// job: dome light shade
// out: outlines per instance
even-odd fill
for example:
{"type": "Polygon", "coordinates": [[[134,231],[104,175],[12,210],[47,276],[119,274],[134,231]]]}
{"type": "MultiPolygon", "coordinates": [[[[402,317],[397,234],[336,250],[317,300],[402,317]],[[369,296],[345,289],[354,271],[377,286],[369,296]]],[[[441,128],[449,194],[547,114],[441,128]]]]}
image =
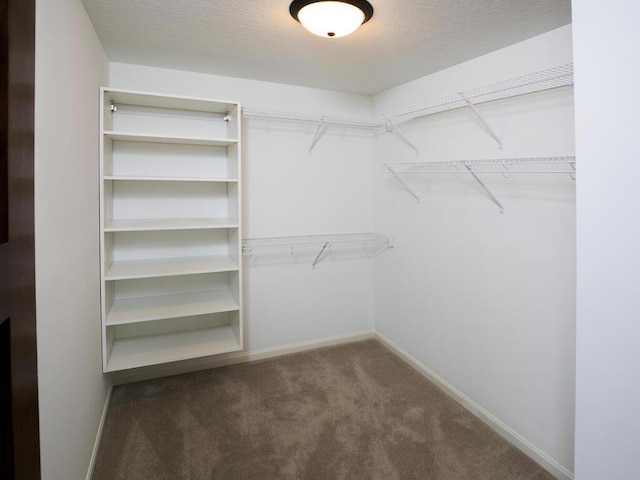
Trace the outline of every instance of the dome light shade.
{"type": "Polygon", "coordinates": [[[350,34],[357,30],[361,25],[369,20],[373,14],[373,8],[370,3],[365,0],[294,0],[290,6],[290,12],[294,19],[300,22],[307,30],[316,35],[327,38],[339,38],[350,34]]]}

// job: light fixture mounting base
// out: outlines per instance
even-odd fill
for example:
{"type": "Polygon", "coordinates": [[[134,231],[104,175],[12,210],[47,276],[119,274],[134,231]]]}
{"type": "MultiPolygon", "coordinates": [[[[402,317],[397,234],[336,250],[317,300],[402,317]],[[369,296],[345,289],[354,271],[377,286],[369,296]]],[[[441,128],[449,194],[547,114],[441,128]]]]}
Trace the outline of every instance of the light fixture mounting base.
{"type": "Polygon", "coordinates": [[[364,14],[363,24],[367,22],[373,15],[373,6],[366,0],[293,0],[289,8],[291,16],[297,21],[299,21],[298,14],[302,8],[310,4],[326,1],[336,1],[353,5],[360,9],[364,14]]]}

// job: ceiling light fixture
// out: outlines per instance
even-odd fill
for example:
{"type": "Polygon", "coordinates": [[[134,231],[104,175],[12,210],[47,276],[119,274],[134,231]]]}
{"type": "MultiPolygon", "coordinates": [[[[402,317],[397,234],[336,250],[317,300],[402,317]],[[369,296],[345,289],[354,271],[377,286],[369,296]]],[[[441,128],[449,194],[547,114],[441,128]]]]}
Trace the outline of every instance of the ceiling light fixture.
{"type": "Polygon", "coordinates": [[[294,0],[290,6],[290,13],[294,19],[298,21],[310,32],[321,37],[337,38],[351,34],[372,17],[373,13],[373,6],[367,0],[294,0]]]}

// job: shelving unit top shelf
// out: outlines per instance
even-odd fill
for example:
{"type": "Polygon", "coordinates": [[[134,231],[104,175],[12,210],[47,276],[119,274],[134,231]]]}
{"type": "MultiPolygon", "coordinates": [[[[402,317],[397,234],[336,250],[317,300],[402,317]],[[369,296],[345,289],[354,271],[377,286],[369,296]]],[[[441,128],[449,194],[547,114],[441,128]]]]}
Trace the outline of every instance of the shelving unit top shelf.
{"type": "Polygon", "coordinates": [[[170,96],[148,92],[103,88],[106,96],[110,99],[113,104],[131,105],[147,107],[182,110],[186,110],[224,114],[228,113],[238,106],[236,102],[222,101],[185,96],[170,96]]]}

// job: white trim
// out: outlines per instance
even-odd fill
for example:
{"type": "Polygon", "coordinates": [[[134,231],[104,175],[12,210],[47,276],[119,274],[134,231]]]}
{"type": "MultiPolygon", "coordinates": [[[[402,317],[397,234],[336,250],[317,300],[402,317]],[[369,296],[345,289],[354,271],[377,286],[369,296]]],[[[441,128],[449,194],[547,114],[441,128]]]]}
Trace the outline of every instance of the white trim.
{"type": "Polygon", "coordinates": [[[387,348],[432,382],[451,398],[465,408],[509,442],[560,480],[574,480],[574,474],[509,427],[489,412],[451,385],[438,375],[380,333],[376,332],[374,336],[387,348]]]}
{"type": "Polygon", "coordinates": [[[91,480],[100,443],[102,436],[103,429],[105,424],[107,414],[110,403],[113,387],[109,386],[105,400],[103,409],[96,436],[92,453],[90,460],[86,477],[86,480],[91,480]]]}
{"type": "Polygon", "coordinates": [[[268,348],[252,351],[237,352],[199,359],[169,364],[111,373],[108,378],[116,385],[147,380],[161,377],[174,375],[201,370],[261,360],[315,349],[375,338],[374,330],[367,330],[323,339],[301,342],[288,345],[268,348]]]}

